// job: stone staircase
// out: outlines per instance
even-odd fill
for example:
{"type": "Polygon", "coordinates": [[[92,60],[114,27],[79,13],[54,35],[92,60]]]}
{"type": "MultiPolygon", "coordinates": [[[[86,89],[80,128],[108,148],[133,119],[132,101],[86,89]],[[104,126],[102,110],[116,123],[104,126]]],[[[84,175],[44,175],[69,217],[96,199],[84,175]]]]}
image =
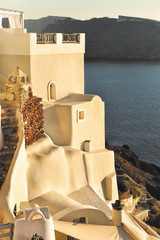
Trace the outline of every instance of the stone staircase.
{"type": "Polygon", "coordinates": [[[4,182],[6,177],[17,146],[18,140],[18,121],[17,116],[18,106],[17,106],[14,104],[4,100],[0,100],[1,110],[1,124],[3,136],[3,143],[4,143],[2,148],[0,151],[0,189],[4,182]]]}

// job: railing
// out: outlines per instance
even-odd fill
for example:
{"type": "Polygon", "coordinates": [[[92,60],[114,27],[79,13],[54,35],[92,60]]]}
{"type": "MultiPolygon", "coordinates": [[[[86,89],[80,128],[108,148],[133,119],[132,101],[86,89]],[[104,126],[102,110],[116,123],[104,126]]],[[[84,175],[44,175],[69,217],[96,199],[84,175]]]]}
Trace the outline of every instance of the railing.
{"type": "Polygon", "coordinates": [[[13,238],[13,232],[14,224],[12,223],[8,223],[6,224],[0,225],[0,230],[8,230],[9,228],[10,231],[6,233],[2,233],[2,235],[0,232],[0,240],[1,238],[10,237],[10,240],[14,239],[13,238]]]}
{"type": "Polygon", "coordinates": [[[47,33],[45,34],[37,34],[37,44],[51,44],[56,43],[55,36],[56,38],[56,34],[51,33],[47,33]]]}
{"type": "MultiPolygon", "coordinates": [[[[57,36],[55,36],[59,34],[51,33],[45,33],[43,34],[37,34],[37,44],[56,44],[56,43],[58,44],[56,40],[57,36]]],[[[61,37],[60,38],[58,37],[59,38],[61,43],[80,43],[80,34],[61,34],[61,37]]],[[[58,41],[59,43],[59,40],[58,41]]]]}
{"type": "Polygon", "coordinates": [[[80,41],[80,35],[78,34],[63,34],[62,42],[65,43],[79,43],[80,41]]]}

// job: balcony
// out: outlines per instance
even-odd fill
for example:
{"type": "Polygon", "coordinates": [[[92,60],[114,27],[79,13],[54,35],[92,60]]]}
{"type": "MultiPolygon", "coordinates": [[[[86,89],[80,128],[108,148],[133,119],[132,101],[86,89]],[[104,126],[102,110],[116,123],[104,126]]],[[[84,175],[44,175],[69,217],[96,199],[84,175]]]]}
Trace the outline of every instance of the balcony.
{"type": "Polygon", "coordinates": [[[45,33],[43,34],[37,34],[37,44],[49,44],[66,43],[80,43],[80,34],[61,34],[57,33],[59,34],[51,33],[45,33]]]}
{"type": "Polygon", "coordinates": [[[80,43],[80,35],[78,34],[62,34],[62,42],[65,43],[80,43]]]}
{"type": "Polygon", "coordinates": [[[56,34],[50,33],[46,34],[37,34],[37,44],[52,44],[56,43],[56,34]]]}

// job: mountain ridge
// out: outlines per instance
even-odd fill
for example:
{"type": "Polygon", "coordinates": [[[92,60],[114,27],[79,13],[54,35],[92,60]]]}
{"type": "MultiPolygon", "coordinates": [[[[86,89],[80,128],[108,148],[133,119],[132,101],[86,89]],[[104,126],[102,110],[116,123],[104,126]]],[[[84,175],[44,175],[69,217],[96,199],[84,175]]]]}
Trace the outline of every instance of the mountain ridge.
{"type": "MultiPolygon", "coordinates": [[[[52,18],[52,22],[49,18],[42,18],[37,25],[38,26],[35,30],[36,25],[31,24],[32,32],[38,32],[39,29],[43,33],[86,33],[86,52],[85,57],[89,59],[98,58],[114,59],[121,60],[121,59],[128,60],[160,60],[160,22],[155,20],[122,16],[120,15],[118,19],[105,17],[101,18],[93,18],[89,20],[79,20],[66,17],[58,18],[52,18]]],[[[25,28],[29,23],[25,22],[25,28]]]]}
{"type": "Polygon", "coordinates": [[[41,33],[44,28],[49,24],[53,24],[59,21],[62,21],[69,17],[57,16],[52,16],[48,15],[50,16],[40,18],[38,19],[28,19],[24,20],[24,24],[26,29],[27,27],[27,31],[30,32],[41,33]]]}

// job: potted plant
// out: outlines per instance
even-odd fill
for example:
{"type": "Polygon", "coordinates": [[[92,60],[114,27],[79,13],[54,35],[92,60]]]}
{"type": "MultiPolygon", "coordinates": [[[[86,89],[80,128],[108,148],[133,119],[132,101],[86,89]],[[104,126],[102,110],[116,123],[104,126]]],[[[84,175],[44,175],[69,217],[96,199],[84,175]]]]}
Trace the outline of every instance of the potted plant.
{"type": "Polygon", "coordinates": [[[35,235],[34,233],[31,239],[32,240],[43,240],[45,239],[41,236],[40,236],[36,233],[35,235]]]}

